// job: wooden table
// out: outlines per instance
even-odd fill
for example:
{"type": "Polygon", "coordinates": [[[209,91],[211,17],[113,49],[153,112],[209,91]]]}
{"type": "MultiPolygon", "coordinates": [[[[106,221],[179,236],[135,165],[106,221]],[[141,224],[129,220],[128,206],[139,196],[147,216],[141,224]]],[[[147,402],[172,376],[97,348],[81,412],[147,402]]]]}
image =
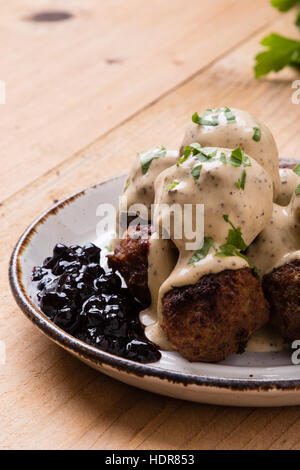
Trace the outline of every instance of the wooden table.
{"type": "Polygon", "coordinates": [[[256,82],[252,75],[253,56],[260,49],[259,39],[270,31],[295,34],[291,14],[281,15],[271,8],[268,0],[201,0],[126,0],[63,0],[57,1],[11,0],[1,2],[0,41],[2,45],[0,79],[6,81],[7,103],[0,106],[0,147],[1,281],[0,339],[6,343],[7,355],[6,364],[0,366],[0,448],[129,449],[223,449],[236,448],[259,449],[300,448],[300,412],[299,408],[275,409],[238,409],[195,404],[150,394],[115,381],[89,368],[50,342],[22,315],[11,295],[7,278],[9,256],[20,234],[33,219],[55,201],[97,180],[123,172],[129,167],[137,152],[155,144],[177,147],[181,141],[187,121],[195,110],[222,105],[244,108],[264,120],[274,132],[282,157],[300,157],[299,107],[291,103],[291,71],[256,82]],[[40,14],[54,9],[68,14],[50,16],[40,14]],[[47,21],[61,16],[70,17],[57,21],[47,21]]]}

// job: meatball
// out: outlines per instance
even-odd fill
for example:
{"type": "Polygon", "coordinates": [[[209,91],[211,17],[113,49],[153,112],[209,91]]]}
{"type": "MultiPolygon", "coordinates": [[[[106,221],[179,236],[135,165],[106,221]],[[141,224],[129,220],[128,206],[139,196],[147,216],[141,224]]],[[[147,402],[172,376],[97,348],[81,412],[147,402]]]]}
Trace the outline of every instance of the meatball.
{"type": "Polygon", "coordinates": [[[190,361],[217,362],[223,360],[233,352],[243,352],[249,337],[258,329],[268,322],[269,316],[269,307],[262,290],[259,280],[254,276],[249,267],[236,270],[227,270],[217,274],[212,274],[204,276],[194,285],[175,288],[165,294],[162,301],[163,315],[162,327],[172,345],[183,356],[190,361]]]}
{"type": "Polygon", "coordinates": [[[114,254],[108,256],[108,266],[115,271],[118,271],[123,277],[131,294],[145,307],[149,306],[151,301],[151,297],[148,285],[148,265],[149,243],[151,232],[151,225],[139,225],[137,226],[130,226],[120,241],[120,245],[114,250],[114,254]]]}
{"type": "Polygon", "coordinates": [[[271,273],[264,276],[263,283],[263,288],[265,295],[269,302],[271,311],[270,319],[271,323],[275,326],[287,342],[291,342],[296,339],[300,339],[300,260],[298,259],[275,269],[271,273]]]}

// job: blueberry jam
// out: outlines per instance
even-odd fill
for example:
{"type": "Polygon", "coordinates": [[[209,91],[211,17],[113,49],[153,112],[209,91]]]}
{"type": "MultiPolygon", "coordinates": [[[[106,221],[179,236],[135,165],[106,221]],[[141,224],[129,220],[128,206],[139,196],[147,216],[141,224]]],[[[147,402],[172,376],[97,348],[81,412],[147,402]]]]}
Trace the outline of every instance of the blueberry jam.
{"type": "Polygon", "coordinates": [[[100,264],[100,248],[91,243],[82,247],[75,245],[68,247],[62,244],[58,244],[54,247],[53,256],[45,259],[42,266],[34,267],[32,277],[37,289],[37,298],[41,308],[48,318],[61,328],[79,339],[104,351],[142,363],[154,362],[160,359],[161,355],[155,346],[146,339],[143,328],[139,321],[138,316],[141,306],[137,301],[130,296],[127,289],[121,286],[121,278],[116,274],[110,271],[105,271],[100,264]]]}

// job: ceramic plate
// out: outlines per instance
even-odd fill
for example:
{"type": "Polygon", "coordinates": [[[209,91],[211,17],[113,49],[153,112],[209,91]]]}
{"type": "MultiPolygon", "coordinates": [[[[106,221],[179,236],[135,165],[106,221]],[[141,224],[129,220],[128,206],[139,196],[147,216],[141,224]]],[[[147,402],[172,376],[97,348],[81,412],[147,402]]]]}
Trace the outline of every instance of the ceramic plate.
{"type": "Polygon", "coordinates": [[[125,176],[119,176],[92,186],[58,203],[32,223],[20,239],[12,255],[10,266],[10,280],[13,293],[18,304],[26,316],[45,334],[56,343],[84,362],[98,370],[116,379],[149,391],[182,399],[221,405],[250,406],[279,406],[300,404],[300,366],[291,365],[291,351],[260,353],[247,352],[241,355],[232,355],[226,361],[216,364],[190,363],[175,352],[163,352],[159,362],[144,365],[109,354],[86,344],[66,333],[50,321],[41,311],[33,299],[31,280],[32,267],[40,264],[52,251],[54,245],[58,242],[69,244],[83,244],[91,242],[104,247],[109,243],[108,235],[97,238],[95,228],[99,219],[96,215],[97,206],[101,203],[112,203],[116,205],[125,180],[125,176]]]}

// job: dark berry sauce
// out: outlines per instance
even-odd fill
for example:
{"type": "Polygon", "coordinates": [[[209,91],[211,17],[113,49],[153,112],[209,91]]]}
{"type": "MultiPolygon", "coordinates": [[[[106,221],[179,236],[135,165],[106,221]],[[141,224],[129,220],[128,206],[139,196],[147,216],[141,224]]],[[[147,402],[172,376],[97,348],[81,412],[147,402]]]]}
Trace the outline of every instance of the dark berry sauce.
{"type": "Polygon", "coordinates": [[[160,359],[160,353],[154,345],[145,337],[143,328],[139,321],[138,316],[142,306],[134,299],[130,295],[127,288],[122,287],[121,278],[115,273],[103,269],[100,264],[100,248],[91,243],[84,246],[73,245],[69,247],[58,243],[53,250],[53,256],[45,259],[42,266],[34,267],[32,277],[37,289],[37,298],[41,308],[48,318],[65,331],[85,342],[107,352],[142,363],[154,362],[160,359]]]}

